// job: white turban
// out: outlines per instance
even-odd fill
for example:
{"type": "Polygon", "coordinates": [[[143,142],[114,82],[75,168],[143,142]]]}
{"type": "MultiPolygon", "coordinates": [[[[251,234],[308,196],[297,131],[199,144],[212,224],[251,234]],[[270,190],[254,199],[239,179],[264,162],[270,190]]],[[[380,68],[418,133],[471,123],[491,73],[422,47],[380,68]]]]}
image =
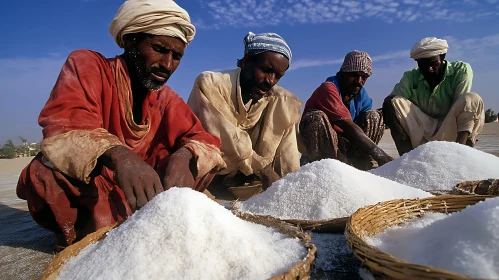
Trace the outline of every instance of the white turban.
{"type": "Polygon", "coordinates": [[[154,35],[161,35],[175,37],[181,39],[184,43],[188,44],[193,40],[195,33],[195,27],[191,23],[189,15],[186,10],[177,5],[173,0],[128,0],[122,4],[110,25],[109,31],[114,38],[117,44],[122,48],[124,48],[123,35],[133,33],[146,33],[154,35]]]}
{"type": "Polygon", "coordinates": [[[419,42],[414,45],[410,53],[410,57],[415,60],[432,57],[447,53],[448,49],[448,45],[446,40],[440,39],[433,37],[428,37],[423,39],[419,42]]]}

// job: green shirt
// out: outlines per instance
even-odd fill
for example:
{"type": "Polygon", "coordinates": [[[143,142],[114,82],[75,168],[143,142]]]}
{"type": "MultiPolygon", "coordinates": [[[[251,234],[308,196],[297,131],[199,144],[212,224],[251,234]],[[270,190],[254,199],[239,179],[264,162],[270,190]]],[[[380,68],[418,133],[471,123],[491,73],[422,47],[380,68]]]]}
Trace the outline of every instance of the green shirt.
{"type": "Polygon", "coordinates": [[[405,72],[400,82],[394,88],[390,96],[400,96],[409,100],[420,108],[423,112],[432,117],[437,118],[445,116],[448,112],[453,104],[458,98],[471,90],[473,74],[470,64],[461,61],[449,62],[445,60],[446,67],[443,80],[431,91],[428,83],[418,68],[405,72]]]}

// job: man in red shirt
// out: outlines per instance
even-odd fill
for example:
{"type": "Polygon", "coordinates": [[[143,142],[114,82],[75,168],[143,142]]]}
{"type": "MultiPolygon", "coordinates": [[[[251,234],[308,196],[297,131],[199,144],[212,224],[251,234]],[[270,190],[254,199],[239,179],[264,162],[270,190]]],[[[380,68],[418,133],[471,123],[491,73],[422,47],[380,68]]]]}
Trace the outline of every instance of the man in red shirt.
{"type": "Polygon", "coordinates": [[[365,170],[372,168],[372,158],[376,161],[378,165],[383,165],[393,159],[377,146],[384,132],[384,125],[382,113],[378,110],[372,110],[372,100],[363,87],[366,81],[372,74],[372,61],[367,53],[355,50],[346,55],[342,66],[336,76],[330,77],[316,89],[306,104],[300,125],[300,133],[308,155],[309,162],[327,158],[337,159],[365,170]]]}
{"type": "Polygon", "coordinates": [[[194,37],[195,30],[186,11],[172,1],[154,0],[149,1],[129,0],[122,5],[110,26],[110,31],[119,46],[124,49],[124,53],[114,58],[106,58],[99,53],[87,50],[79,50],[70,54],[45,106],[42,110],[38,120],[43,129],[42,150],[22,172],[17,188],[17,196],[26,200],[33,219],[41,226],[55,233],[59,250],[98,229],[124,219],[164,190],[174,187],[187,187],[202,191],[206,188],[216,172],[225,166],[219,149],[220,140],[206,132],[186,103],[171,89],[165,84],[178,66],[185,49],[194,37]]]}

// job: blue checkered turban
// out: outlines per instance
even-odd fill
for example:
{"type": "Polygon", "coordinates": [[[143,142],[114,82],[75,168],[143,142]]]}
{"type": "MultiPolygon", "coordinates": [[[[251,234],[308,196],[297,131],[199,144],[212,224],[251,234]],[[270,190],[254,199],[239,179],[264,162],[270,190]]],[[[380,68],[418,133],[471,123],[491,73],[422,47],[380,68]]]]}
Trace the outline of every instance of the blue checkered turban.
{"type": "MultiPolygon", "coordinates": [[[[292,54],[289,47],[283,38],[279,35],[275,33],[268,33],[256,34],[249,32],[244,39],[245,51],[245,55],[256,55],[268,51],[273,51],[282,54],[287,57],[291,63],[292,54]]],[[[241,60],[237,60],[237,66],[240,67],[241,65],[241,60]]]]}

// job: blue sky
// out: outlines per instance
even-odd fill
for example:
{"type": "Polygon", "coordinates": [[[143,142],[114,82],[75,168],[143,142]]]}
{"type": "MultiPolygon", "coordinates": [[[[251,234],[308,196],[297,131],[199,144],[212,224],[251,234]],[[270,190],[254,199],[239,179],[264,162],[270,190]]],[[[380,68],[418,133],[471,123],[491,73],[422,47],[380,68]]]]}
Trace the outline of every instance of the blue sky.
{"type": "MultiPolygon", "coordinates": [[[[305,102],[318,85],[327,78],[337,72],[346,53],[355,49],[367,51],[373,58],[373,76],[369,78],[365,86],[376,106],[380,106],[384,97],[389,94],[404,72],[416,66],[415,62],[409,58],[409,51],[414,43],[425,37],[432,36],[448,39],[450,47],[447,57],[450,61],[459,60],[469,62],[474,70],[473,90],[481,95],[485,102],[485,107],[499,111],[499,97],[496,83],[499,78],[499,0],[318,0],[246,0],[177,0],[176,2],[187,10],[197,28],[197,35],[189,47],[177,71],[167,83],[186,100],[189,94],[196,76],[206,70],[235,68],[236,60],[243,56],[243,39],[247,32],[276,32],[285,38],[293,51],[293,60],[290,68],[279,84],[292,92],[305,102]]],[[[18,140],[19,135],[33,142],[41,140],[41,129],[37,123],[38,114],[46,101],[68,54],[75,49],[92,49],[110,57],[121,53],[108,31],[109,24],[121,4],[121,0],[19,0],[3,2],[0,14],[0,25],[2,29],[2,43],[0,47],[0,119],[0,145],[8,139],[18,140]]]]}

